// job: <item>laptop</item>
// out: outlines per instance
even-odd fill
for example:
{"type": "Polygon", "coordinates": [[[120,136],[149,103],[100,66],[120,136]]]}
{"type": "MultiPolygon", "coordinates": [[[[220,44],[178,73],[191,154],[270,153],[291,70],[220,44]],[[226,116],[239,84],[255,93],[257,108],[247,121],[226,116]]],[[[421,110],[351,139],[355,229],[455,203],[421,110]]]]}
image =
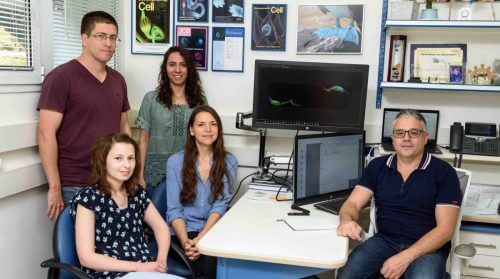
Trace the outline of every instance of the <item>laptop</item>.
{"type": "MultiPolygon", "coordinates": [[[[437,138],[439,122],[439,111],[435,110],[418,110],[426,120],[427,128],[429,136],[427,144],[425,146],[425,151],[436,154],[442,154],[442,151],[438,148],[437,143],[437,138]]],[[[392,138],[391,138],[393,126],[393,122],[395,118],[401,109],[393,108],[385,108],[383,114],[382,137],[381,141],[383,149],[387,151],[395,151],[392,142],[392,138]]]]}
{"type": "Polygon", "coordinates": [[[364,132],[346,134],[344,133],[336,133],[313,135],[304,135],[295,137],[294,162],[293,187],[293,203],[297,206],[314,203],[316,208],[332,213],[337,214],[340,208],[351,192],[356,185],[364,167],[364,156],[363,152],[365,141],[365,136],[364,132]],[[324,203],[337,204],[332,208],[324,203]]]}

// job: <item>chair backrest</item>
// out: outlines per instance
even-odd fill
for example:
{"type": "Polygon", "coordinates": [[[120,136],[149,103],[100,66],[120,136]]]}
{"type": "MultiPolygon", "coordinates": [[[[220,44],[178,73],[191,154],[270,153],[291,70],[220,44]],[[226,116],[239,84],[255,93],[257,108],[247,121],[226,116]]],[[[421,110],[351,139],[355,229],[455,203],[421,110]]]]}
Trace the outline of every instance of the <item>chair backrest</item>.
{"type": "Polygon", "coordinates": [[[451,278],[460,278],[460,258],[454,254],[453,249],[460,244],[459,241],[459,234],[463,213],[467,199],[468,189],[470,184],[471,178],[471,173],[470,171],[458,168],[455,168],[460,183],[460,187],[462,192],[462,204],[459,210],[459,213],[457,217],[457,222],[455,227],[454,234],[452,240],[452,249],[450,253],[450,270],[449,270],[451,278]]]}
{"type": "Polygon", "coordinates": [[[152,195],[151,199],[156,208],[163,218],[166,220],[167,205],[166,196],[167,198],[166,185],[166,181],[165,179],[159,183],[155,188],[152,194],[152,195]]]}
{"type": "MultiPolygon", "coordinates": [[[[53,235],[53,252],[54,256],[59,262],[64,263],[80,268],[81,266],[77,254],[75,240],[74,220],[70,213],[70,206],[66,206],[66,208],[62,211],[57,220],[55,225],[55,229],[53,235]]],[[[58,279],[62,279],[77,278],[69,272],[60,269],[58,279]]]]}

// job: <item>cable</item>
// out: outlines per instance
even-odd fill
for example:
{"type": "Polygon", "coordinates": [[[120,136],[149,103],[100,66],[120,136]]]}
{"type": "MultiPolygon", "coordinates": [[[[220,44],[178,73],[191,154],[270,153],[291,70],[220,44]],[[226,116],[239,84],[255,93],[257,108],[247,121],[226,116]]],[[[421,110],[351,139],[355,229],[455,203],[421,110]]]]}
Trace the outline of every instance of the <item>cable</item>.
{"type": "Polygon", "coordinates": [[[260,172],[256,172],[252,173],[244,177],[240,182],[238,187],[236,191],[233,195],[229,202],[230,205],[231,203],[236,196],[239,191],[243,181],[249,177],[253,175],[257,174],[260,172]]]}
{"type": "MultiPolygon", "coordinates": [[[[288,181],[288,175],[290,168],[292,157],[293,159],[294,151],[292,147],[292,151],[289,160],[287,168],[287,171],[284,180],[287,181],[288,181]]],[[[278,197],[282,188],[284,185],[285,184],[281,184],[281,185],[277,192],[276,197],[275,196],[276,201],[287,201],[291,200],[292,199],[280,200],[278,198],[278,197]]],[[[299,133],[299,129],[298,131],[297,129],[295,137],[297,137],[299,133]]],[[[288,185],[287,186],[290,190],[290,187],[288,185]]]]}

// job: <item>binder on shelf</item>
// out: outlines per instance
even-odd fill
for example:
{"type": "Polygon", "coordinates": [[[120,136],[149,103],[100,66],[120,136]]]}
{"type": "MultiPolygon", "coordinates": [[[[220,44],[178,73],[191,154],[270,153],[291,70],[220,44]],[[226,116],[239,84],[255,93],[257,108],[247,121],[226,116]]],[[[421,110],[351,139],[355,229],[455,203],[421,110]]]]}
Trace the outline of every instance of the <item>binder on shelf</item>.
{"type": "Polygon", "coordinates": [[[338,226],[338,222],[334,219],[330,218],[324,218],[306,217],[300,216],[302,217],[292,217],[284,219],[284,223],[288,225],[292,230],[297,231],[306,231],[327,230],[336,230],[338,226]]]}

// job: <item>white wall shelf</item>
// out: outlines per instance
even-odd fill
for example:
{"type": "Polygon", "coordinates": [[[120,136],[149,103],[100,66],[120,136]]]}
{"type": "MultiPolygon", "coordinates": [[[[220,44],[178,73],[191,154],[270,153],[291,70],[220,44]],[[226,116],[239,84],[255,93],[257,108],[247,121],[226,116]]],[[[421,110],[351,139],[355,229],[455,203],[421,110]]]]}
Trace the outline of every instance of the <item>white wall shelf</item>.
{"type": "Polygon", "coordinates": [[[500,28],[500,21],[490,21],[478,20],[460,21],[456,20],[452,21],[442,20],[388,20],[384,23],[386,28],[461,28],[484,29],[496,29],[500,28]]]}
{"type": "Polygon", "coordinates": [[[464,84],[466,85],[456,84],[444,84],[422,83],[418,83],[396,82],[389,82],[385,81],[381,83],[380,87],[385,90],[387,89],[410,90],[430,90],[445,91],[468,92],[495,93],[500,93],[500,86],[476,85],[464,84]]]}

